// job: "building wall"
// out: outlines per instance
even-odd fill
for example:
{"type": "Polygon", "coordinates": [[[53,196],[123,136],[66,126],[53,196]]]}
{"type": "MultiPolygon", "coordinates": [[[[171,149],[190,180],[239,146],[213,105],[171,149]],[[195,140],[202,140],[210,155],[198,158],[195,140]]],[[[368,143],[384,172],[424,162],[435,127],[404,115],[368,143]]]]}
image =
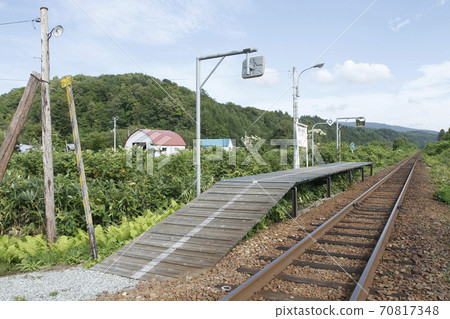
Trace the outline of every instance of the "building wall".
{"type": "Polygon", "coordinates": [[[146,147],[147,149],[151,146],[152,142],[151,138],[145,133],[141,131],[135,131],[128,139],[124,147],[126,148],[130,148],[131,147],[136,143],[146,143],[146,147]]]}
{"type": "Polygon", "coordinates": [[[126,148],[130,148],[138,143],[140,145],[145,144],[145,149],[152,149],[155,151],[154,154],[155,157],[158,157],[162,155],[171,155],[176,153],[181,150],[185,150],[185,146],[174,146],[154,145],[150,137],[144,132],[140,131],[137,131],[131,135],[128,139],[124,147],[126,148]]]}
{"type": "Polygon", "coordinates": [[[161,156],[162,155],[171,155],[176,153],[180,151],[185,149],[185,146],[166,146],[154,145],[150,145],[150,149],[151,148],[155,150],[154,156],[157,157],[161,156]]]}

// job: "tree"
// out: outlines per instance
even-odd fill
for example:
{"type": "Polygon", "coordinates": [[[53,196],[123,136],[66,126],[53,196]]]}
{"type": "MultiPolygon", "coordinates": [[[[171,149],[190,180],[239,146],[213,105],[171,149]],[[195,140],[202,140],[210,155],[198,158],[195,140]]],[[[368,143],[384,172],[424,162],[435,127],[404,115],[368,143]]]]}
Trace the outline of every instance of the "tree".
{"type": "Polygon", "coordinates": [[[393,143],[393,150],[400,150],[398,149],[406,150],[411,148],[412,147],[413,147],[410,143],[406,137],[399,137],[401,138],[396,138],[393,143]]]}
{"type": "Polygon", "coordinates": [[[438,134],[438,141],[441,141],[443,138],[446,132],[445,133],[444,129],[441,129],[438,134]]]}

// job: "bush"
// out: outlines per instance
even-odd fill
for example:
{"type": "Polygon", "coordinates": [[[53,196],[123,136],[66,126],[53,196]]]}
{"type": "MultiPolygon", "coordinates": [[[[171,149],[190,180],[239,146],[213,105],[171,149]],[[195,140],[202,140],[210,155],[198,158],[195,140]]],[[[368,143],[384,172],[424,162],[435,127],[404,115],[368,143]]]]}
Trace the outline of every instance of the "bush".
{"type": "Polygon", "coordinates": [[[450,204],[450,142],[450,133],[445,133],[445,134],[440,141],[434,144],[427,144],[424,149],[422,161],[430,168],[431,181],[438,185],[438,190],[434,194],[435,198],[448,204],[450,204]]]}
{"type": "Polygon", "coordinates": [[[147,211],[142,215],[132,220],[124,219],[120,226],[110,226],[105,229],[100,225],[95,226],[95,231],[98,253],[98,259],[94,261],[91,259],[88,236],[86,232],[78,229],[75,235],[69,236],[60,236],[55,243],[48,249],[46,241],[42,235],[18,237],[5,235],[0,236],[0,266],[0,274],[9,271],[28,271],[40,269],[57,264],[74,264],[85,263],[86,266],[91,266],[97,262],[99,262],[121,247],[129,242],[154,225],[168,216],[181,207],[180,205],[173,201],[169,209],[155,213],[147,211]]]}

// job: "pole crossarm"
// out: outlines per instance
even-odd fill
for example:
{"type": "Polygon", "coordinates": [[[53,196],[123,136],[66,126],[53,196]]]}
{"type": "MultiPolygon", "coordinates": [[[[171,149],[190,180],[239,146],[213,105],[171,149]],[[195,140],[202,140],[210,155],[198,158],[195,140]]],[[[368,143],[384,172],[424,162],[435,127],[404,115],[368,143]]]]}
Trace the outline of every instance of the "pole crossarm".
{"type": "Polygon", "coordinates": [[[238,50],[233,51],[226,53],[217,54],[201,57],[196,58],[201,61],[201,60],[205,60],[217,58],[222,57],[237,55],[248,53],[258,52],[256,51],[259,49],[255,48],[246,48],[248,49],[238,50]]]}

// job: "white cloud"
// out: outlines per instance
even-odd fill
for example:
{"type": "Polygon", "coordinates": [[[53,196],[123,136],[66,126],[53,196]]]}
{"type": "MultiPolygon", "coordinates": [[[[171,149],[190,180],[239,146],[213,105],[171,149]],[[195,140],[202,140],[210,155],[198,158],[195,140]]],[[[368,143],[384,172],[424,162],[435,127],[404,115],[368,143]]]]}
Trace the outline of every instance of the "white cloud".
{"type": "Polygon", "coordinates": [[[315,71],[312,75],[313,78],[319,82],[328,84],[329,83],[334,83],[336,80],[336,74],[333,74],[329,71],[325,69],[321,69],[316,72],[315,71]]]}
{"type": "Polygon", "coordinates": [[[379,81],[391,79],[393,77],[389,69],[386,65],[382,64],[356,63],[351,60],[346,60],[343,65],[338,65],[336,69],[336,73],[340,76],[344,77],[348,81],[356,83],[366,83],[379,81]]]}
{"type": "Polygon", "coordinates": [[[369,83],[387,80],[393,78],[389,68],[383,64],[356,63],[351,60],[346,60],[343,65],[336,64],[332,72],[325,69],[320,70],[313,75],[314,79],[322,83],[334,83],[339,78],[343,78],[348,81],[354,83],[369,83]]]}
{"type": "Polygon", "coordinates": [[[441,64],[427,65],[422,66],[417,70],[423,74],[423,76],[406,84],[400,92],[401,96],[414,101],[418,101],[428,99],[435,99],[443,97],[450,94],[450,61],[447,61],[441,64]]]}
{"type": "Polygon", "coordinates": [[[221,1],[217,2],[205,0],[179,0],[159,1],[137,0],[133,1],[111,0],[97,0],[82,4],[92,17],[113,36],[119,40],[133,41],[150,44],[170,44],[189,34],[205,30],[229,34],[235,36],[243,36],[226,25],[235,10],[242,10],[233,2],[224,8],[225,4],[221,1]]]}
{"type": "Polygon", "coordinates": [[[437,130],[448,127],[448,120],[450,116],[450,61],[446,61],[440,64],[424,65],[419,68],[420,76],[404,84],[398,91],[391,93],[382,92],[332,95],[316,98],[303,99],[305,114],[319,115],[325,118],[334,118],[342,116],[365,116],[368,121],[400,125],[410,127],[437,130]]]}
{"type": "Polygon", "coordinates": [[[412,21],[409,19],[403,19],[399,17],[397,17],[389,22],[389,27],[392,31],[397,32],[403,27],[409,24],[412,21]]]}
{"type": "Polygon", "coordinates": [[[257,84],[267,86],[272,86],[280,81],[280,75],[277,69],[267,68],[266,67],[264,75],[261,77],[255,78],[251,81],[257,84]]]}
{"type": "Polygon", "coordinates": [[[441,6],[447,3],[449,1],[447,0],[437,0],[437,6],[441,6]]]}

